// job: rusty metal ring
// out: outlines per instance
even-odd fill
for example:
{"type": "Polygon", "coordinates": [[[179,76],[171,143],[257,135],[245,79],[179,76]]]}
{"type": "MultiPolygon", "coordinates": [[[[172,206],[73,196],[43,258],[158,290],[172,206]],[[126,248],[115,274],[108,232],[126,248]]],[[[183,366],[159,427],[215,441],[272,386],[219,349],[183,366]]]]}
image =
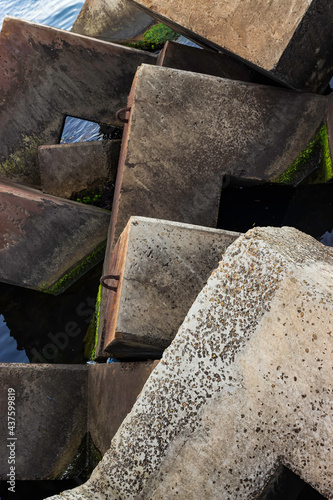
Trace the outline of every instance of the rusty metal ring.
{"type": "Polygon", "coordinates": [[[117,111],[116,115],[116,119],[124,123],[128,123],[129,120],[126,118],[122,118],[119,116],[123,113],[129,112],[132,109],[129,107],[125,108],[123,108],[117,111]]]}
{"type": "Polygon", "coordinates": [[[118,285],[114,287],[109,285],[105,283],[105,280],[110,279],[112,279],[118,281],[120,280],[120,276],[118,275],[105,275],[100,278],[100,284],[105,288],[116,292],[117,291],[117,287],[118,285]]]}

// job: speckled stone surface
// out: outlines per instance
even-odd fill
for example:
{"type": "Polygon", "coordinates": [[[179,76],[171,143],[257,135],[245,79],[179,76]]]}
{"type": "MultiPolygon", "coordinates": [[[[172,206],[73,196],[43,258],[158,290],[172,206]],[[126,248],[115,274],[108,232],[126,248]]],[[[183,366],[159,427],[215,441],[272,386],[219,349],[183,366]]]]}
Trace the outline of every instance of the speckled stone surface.
{"type": "Polygon", "coordinates": [[[115,247],[111,259],[111,275],[120,275],[116,292],[106,289],[101,302],[99,321],[100,336],[104,339],[104,346],[111,356],[119,358],[123,350],[125,355],[132,354],[134,357],[140,343],[153,346],[160,350],[159,356],[172,341],[197,295],[206,283],[210,274],[217,266],[225,250],[241,234],[233,232],[156,219],[132,216],[115,247]]]}
{"type": "Polygon", "coordinates": [[[333,6],[331,0],[249,0],[245,1],[239,0],[129,0],[134,5],[139,6],[147,13],[181,33],[199,43],[232,53],[262,70],[269,71],[272,76],[292,87],[302,91],[319,92],[325,89],[329,82],[333,72],[332,39],[333,6]]]}
{"type": "Polygon", "coordinates": [[[279,228],[255,228],[239,238],[226,251],[223,259],[194,303],[173,342],[148,380],[137,402],[112,441],[110,449],[85,485],[52,498],[61,500],[88,499],[198,499],[248,500],[256,498],[275,469],[282,462],[329,499],[333,498],[333,457],[332,392],[333,306],[332,293],[333,250],[291,227],[279,228]]]}

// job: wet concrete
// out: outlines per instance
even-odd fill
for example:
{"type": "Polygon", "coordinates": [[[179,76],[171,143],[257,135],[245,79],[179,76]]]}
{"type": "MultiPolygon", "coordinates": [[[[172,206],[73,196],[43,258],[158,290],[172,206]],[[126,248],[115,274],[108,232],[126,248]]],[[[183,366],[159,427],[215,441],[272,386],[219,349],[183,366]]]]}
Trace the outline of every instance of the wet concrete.
{"type": "Polygon", "coordinates": [[[104,251],[103,246],[106,239],[110,215],[105,210],[50,196],[36,190],[7,182],[1,182],[0,187],[0,281],[7,283],[50,293],[60,293],[103,258],[104,251]]]}
{"type": "Polygon", "coordinates": [[[86,0],[75,22],[71,31],[77,33],[113,42],[119,42],[132,41],[140,37],[150,26],[156,22],[155,19],[143,12],[138,8],[130,3],[126,0],[86,0]]]}
{"type": "Polygon", "coordinates": [[[252,0],[248,2],[230,0],[223,3],[197,0],[185,0],[180,3],[174,0],[130,0],[133,5],[139,6],[147,13],[189,38],[214,49],[233,54],[249,64],[292,88],[303,91],[321,93],[325,91],[333,74],[333,60],[332,49],[333,35],[331,27],[333,22],[333,6],[329,0],[311,0],[307,2],[300,0],[280,0],[273,3],[265,0],[252,0]]]}
{"type": "Polygon", "coordinates": [[[137,66],[143,62],[155,63],[156,56],[151,54],[49,27],[7,17],[4,21],[0,37],[0,91],[2,96],[0,108],[0,177],[35,186],[40,186],[40,178],[37,154],[38,146],[55,144],[60,141],[62,127],[66,115],[101,123],[119,125],[114,113],[125,104],[137,66]]]}
{"type": "Polygon", "coordinates": [[[41,175],[42,190],[46,193],[56,196],[70,199],[74,194],[79,192],[88,188],[92,189],[97,187],[102,188],[106,182],[115,182],[121,143],[120,139],[113,141],[94,141],[82,143],[64,144],[49,146],[41,146],[38,151],[39,166],[41,175]]]}
{"type": "Polygon", "coordinates": [[[135,358],[142,349],[149,352],[148,357],[160,357],[164,349],[171,343],[193,302],[212,272],[217,266],[225,250],[239,235],[238,233],[142,217],[132,217],[119,239],[112,253],[110,265],[111,275],[120,275],[120,281],[106,280],[105,284],[116,286],[116,291],[104,289],[100,306],[98,350],[103,350],[118,358],[135,358]]]}

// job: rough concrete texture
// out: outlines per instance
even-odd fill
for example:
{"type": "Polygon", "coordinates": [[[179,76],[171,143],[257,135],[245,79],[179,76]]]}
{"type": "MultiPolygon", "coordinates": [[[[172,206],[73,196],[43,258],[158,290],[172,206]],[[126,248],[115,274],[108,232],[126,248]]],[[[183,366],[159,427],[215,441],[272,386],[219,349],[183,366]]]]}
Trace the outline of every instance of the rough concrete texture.
{"type": "Polygon", "coordinates": [[[157,60],[157,65],[177,69],[196,72],[235,80],[272,85],[277,86],[277,81],[268,78],[239,60],[229,55],[220,53],[210,50],[205,50],[171,41],[167,41],[160,53],[157,60]]]}
{"type": "Polygon", "coordinates": [[[106,239],[110,216],[106,210],[46,195],[37,190],[3,181],[0,185],[0,281],[11,284],[57,294],[66,288],[103,257],[103,246],[106,239]]]}
{"type": "Polygon", "coordinates": [[[37,156],[39,146],[59,143],[64,120],[67,115],[106,124],[119,124],[115,117],[116,111],[124,106],[126,101],[137,66],[143,62],[155,64],[156,56],[148,53],[75,34],[58,29],[7,17],[4,21],[0,37],[0,92],[1,96],[0,117],[0,177],[40,187],[40,180],[37,156]]]}
{"type": "Polygon", "coordinates": [[[154,217],[210,227],[215,227],[223,174],[269,180],[275,180],[289,167],[315,136],[326,117],[327,98],[319,96],[236,81],[185,71],[143,64],[137,71],[128,101],[131,112],[127,114],[129,121],[125,126],[114,198],[110,241],[117,239],[132,215],[154,217]]]}
{"type": "Polygon", "coordinates": [[[221,262],[194,303],[171,345],[148,380],[137,402],[112,441],[110,449],[85,485],[51,498],[74,499],[163,499],[168,498],[249,500],[257,497],[275,469],[283,463],[328,498],[333,499],[332,384],[333,314],[332,285],[333,250],[293,228],[253,228],[228,247],[221,262]]]}
{"type": "Polygon", "coordinates": [[[150,26],[156,22],[152,17],[148,15],[126,0],[86,0],[73,26],[71,31],[77,33],[114,42],[122,42],[134,40],[144,33],[150,26]]]}
{"type": "Polygon", "coordinates": [[[41,146],[38,151],[38,156],[41,179],[42,190],[46,193],[64,198],[71,198],[72,195],[88,188],[101,187],[108,181],[115,182],[121,144],[121,140],[111,140],[109,141],[95,141],[67,144],[62,144],[47,146],[41,146]]]}
{"type": "Polygon", "coordinates": [[[151,372],[156,367],[156,362],[119,363],[103,363],[89,366],[88,391],[88,429],[95,446],[104,454],[109,448],[112,439],[124,419],[130,411],[151,372]]]}
{"type": "Polygon", "coordinates": [[[14,443],[15,465],[16,480],[32,480],[55,479],[65,471],[74,458],[82,440],[87,431],[87,402],[88,380],[88,366],[72,365],[37,365],[1,363],[0,368],[1,391],[0,396],[0,430],[1,434],[0,447],[2,460],[0,462],[0,480],[7,480],[10,466],[7,459],[10,453],[8,445],[14,443]],[[8,419],[8,398],[15,394],[14,405],[15,415],[8,419]],[[14,435],[9,434],[11,425],[15,420],[14,435]]]}
{"type": "Polygon", "coordinates": [[[104,349],[113,356],[118,358],[124,355],[135,355],[139,348],[140,342],[158,349],[160,357],[164,349],[171,343],[194,300],[205,284],[212,270],[216,268],[226,248],[239,237],[238,233],[167,221],[140,217],[131,217],[130,221],[120,237],[112,253],[110,265],[110,274],[120,276],[116,292],[107,289],[103,295],[105,303],[101,303],[99,322],[99,337],[104,340],[104,349]]]}
{"type": "Polygon", "coordinates": [[[332,25],[333,21],[333,6],[331,0],[276,0],[272,2],[265,0],[251,0],[246,2],[239,0],[212,1],[190,0],[130,0],[133,4],[141,7],[146,12],[188,37],[219,50],[230,52],[265,72],[270,72],[271,76],[292,87],[303,91],[320,92],[325,90],[333,73],[333,57],[331,48],[333,41],[332,25]]]}

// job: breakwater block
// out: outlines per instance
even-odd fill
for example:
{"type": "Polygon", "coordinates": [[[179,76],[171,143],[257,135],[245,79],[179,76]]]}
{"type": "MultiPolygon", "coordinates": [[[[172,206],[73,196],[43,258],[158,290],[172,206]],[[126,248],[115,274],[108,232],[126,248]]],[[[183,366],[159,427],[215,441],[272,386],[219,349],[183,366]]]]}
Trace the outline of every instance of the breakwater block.
{"type": "Polygon", "coordinates": [[[47,146],[41,146],[38,151],[38,155],[41,178],[42,190],[47,193],[56,196],[64,198],[70,198],[74,194],[86,189],[92,189],[103,186],[108,181],[113,182],[115,181],[118,164],[121,142],[120,140],[112,140],[108,141],[95,141],[66,144],[62,144],[47,146]]]}
{"type": "Polygon", "coordinates": [[[60,293],[103,258],[110,215],[106,210],[50,196],[33,189],[3,181],[0,185],[0,281],[15,285],[55,294],[60,293]]]}
{"type": "Polygon", "coordinates": [[[331,419],[333,387],[331,357],[333,346],[333,303],[332,284],[333,250],[291,227],[274,228],[253,228],[227,248],[221,262],[193,304],[176,336],[146,384],[138,400],[113,439],[109,449],[87,483],[54,499],[125,498],[186,498],[201,499],[228,498],[258,498],[273,473],[282,463],[327,498],[331,498],[333,488],[332,423],[331,419]]]}
{"type": "Polygon", "coordinates": [[[112,363],[101,363],[89,366],[88,401],[88,429],[94,445],[98,448],[102,455],[109,449],[111,441],[122,422],[131,410],[145,383],[158,362],[148,361],[150,362],[122,363],[118,362],[112,363]]]}
{"type": "Polygon", "coordinates": [[[135,40],[141,36],[156,20],[126,0],[86,0],[73,26],[71,31],[76,33],[113,42],[122,42],[135,40]]]}
{"type": "Polygon", "coordinates": [[[6,17],[0,34],[0,91],[1,95],[0,126],[0,177],[37,187],[41,186],[38,165],[38,146],[59,143],[65,117],[69,115],[94,122],[117,125],[122,124],[115,118],[115,113],[126,101],[137,66],[143,62],[155,64],[156,56],[148,53],[79,35],[74,33],[13,18],[6,17]]]}
{"type": "Polygon", "coordinates": [[[183,70],[206,74],[235,80],[279,86],[275,80],[269,78],[258,71],[237,59],[232,56],[211,50],[205,50],[187,45],[171,41],[167,41],[160,53],[157,60],[157,65],[183,70]]]}
{"type": "Polygon", "coordinates": [[[103,298],[101,302],[99,321],[99,349],[103,349],[112,356],[119,358],[135,358],[143,353],[148,358],[160,358],[165,348],[171,343],[193,302],[212,272],[217,266],[225,250],[241,233],[237,233],[168,221],[132,216],[114,248],[109,266],[111,276],[119,276],[118,280],[104,279],[105,286],[113,286],[115,290],[104,288],[103,298]]]}
{"type": "Polygon", "coordinates": [[[6,419],[3,412],[0,424],[2,438],[0,444],[2,460],[0,466],[0,480],[9,481],[10,464],[7,459],[11,453],[14,460],[15,475],[17,480],[32,480],[55,479],[64,472],[74,459],[87,430],[88,365],[41,365],[13,363],[0,363],[0,377],[2,389],[0,399],[2,412],[6,409],[6,419]],[[9,402],[15,402],[11,406],[14,410],[10,420],[7,416],[7,410],[9,402]],[[32,452],[34,456],[33,462],[31,458],[32,452]]]}
{"type": "MultiPolygon", "coordinates": [[[[117,239],[126,225],[130,216],[135,215],[159,218],[209,227],[216,227],[216,217],[219,206],[223,174],[267,180],[278,180],[281,175],[290,169],[298,171],[298,158],[301,153],[308,150],[325,123],[327,103],[326,97],[231,80],[174,69],[143,64],[137,71],[128,100],[129,112],[123,114],[128,121],[125,125],[113,203],[110,245],[117,239]]],[[[328,135],[323,128],[323,138],[328,135]]]]}
{"type": "Polygon", "coordinates": [[[130,0],[133,4],[141,7],[144,11],[175,30],[193,40],[221,51],[234,54],[244,61],[292,88],[303,91],[320,93],[326,90],[333,73],[333,56],[332,52],[333,34],[331,27],[333,23],[333,6],[331,0],[294,0],[291,5],[289,1],[279,0],[272,3],[265,0],[246,2],[230,0],[223,2],[216,2],[196,0],[186,0],[176,3],[169,0],[130,0]]]}

